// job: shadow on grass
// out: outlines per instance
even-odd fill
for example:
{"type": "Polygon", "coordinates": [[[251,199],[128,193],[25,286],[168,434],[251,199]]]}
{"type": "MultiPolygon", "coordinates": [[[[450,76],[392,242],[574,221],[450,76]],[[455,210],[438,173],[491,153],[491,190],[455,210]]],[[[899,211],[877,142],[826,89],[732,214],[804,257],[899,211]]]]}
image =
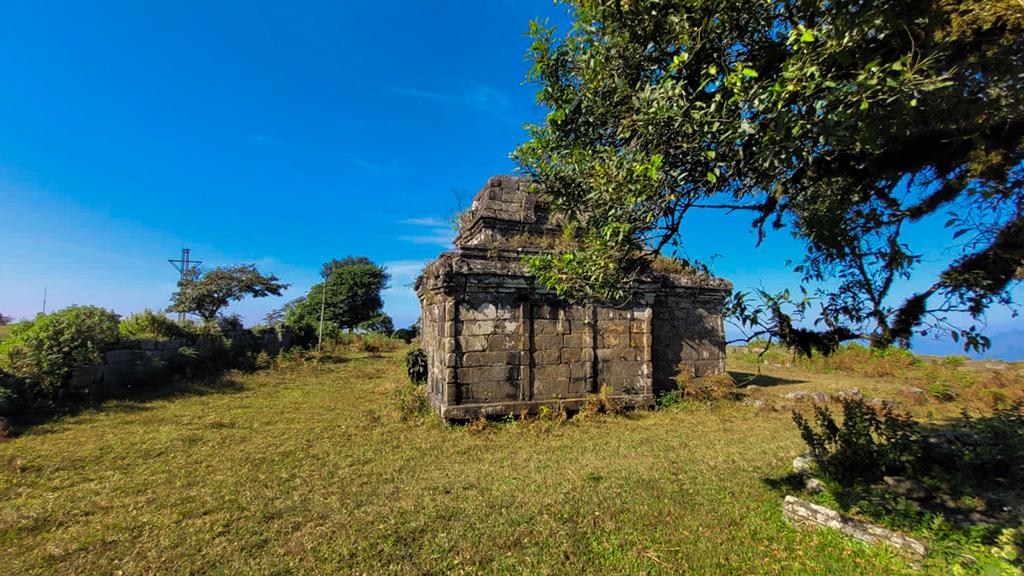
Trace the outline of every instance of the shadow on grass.
{"type": "Polygon", "coordinates": [[[753,385],[765,387],[805,383],[805,380],[792,379],[739,371],[730,371],[727,372],[737,383],[740,388],[753,385]]]}
{"type": "Polygon", "coordinates": [[[49,409],[36,409],[14,414],[8,417],[12,428],[10,437],[14,438],[29,432],[36,434],[46,434],[50,431],[36,429],[38,426],[90,411],[101,413],[135,413],[148,411],[152,402],[182,397],[204,396],[214,394],[232,394],[244,391],[246,387],[238,381],[225,373],[219,373],[191,379],[173,378],[155,383],[138,383],[108,388],[103,391],[102,396],[80,400],[73,403],[69,402],[59,403],[49,409]]]}
{"type": "MultiPolygon", "coordinates": [[[[846,440],[821,446],[827,451],[814,474],[824,481],[832,498],[843,512],[851,511],[900,528],[915,529],[926,525],[930,516],[940,516],[956,525],[965,526],[985,525],[1003,528],[1019,525],[1024,516],[1024,405],[1016,404],[982,416],[963,415],[952,421],[940,423],[913,423],[893,442],[879,440],[877,433],[856,436],[850,430],[865,429],[862,422],[850,428],[844,424],[834,430],[844,432],[846,440]]],[[[761,478],[765,484],[780,494],[799,493],[805,489],[805,477],[791,473],[780,477],[761,478]]],[[[890,422],[882,420],[881,427],[889,427],[890,422]]]]}

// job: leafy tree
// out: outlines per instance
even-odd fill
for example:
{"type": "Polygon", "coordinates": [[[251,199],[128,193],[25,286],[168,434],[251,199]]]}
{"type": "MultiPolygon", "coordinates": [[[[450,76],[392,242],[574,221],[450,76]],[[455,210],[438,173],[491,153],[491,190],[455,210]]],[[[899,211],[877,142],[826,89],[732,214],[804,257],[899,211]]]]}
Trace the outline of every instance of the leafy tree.
{"type": "Polygon", "coordinates": [[[358,328],[367,332],[374,333],[391,335],[395,331],[392,318],[387,314],[382,311],[378,311],[372,316],[358,325],[358,328]]]}
{"type": "Polygon", "coordinates": [[[179,290],[172,295],[172,302],[167,311],[197,314],[207,323],[216,319],[221,310],[232,301],[239,301],[248,296],[256,298],[271,296],[279,296],[288,285],[279,282],[277,276],[261,274],[254,264],[226,267],[218,267],[205,272],[194,270],[184,279],[178,283],[179,290]]]}
{"type": "Polygon", "coordinates": [[[381,292],[388,287],[389,275],[385,269],[361,257],[346,264],[332,268],[331,276],[324,282],[314,285],[304,299],[286,312],[286,323],[299,331],[318,330],[322,306],[326,334],[332,334],[339,330],[351,330],[380,313],[382,306],[381,292]],[[359,263],[362,259],[370,263],[359,263]]]}
{"type": "Polygon", "coordinates": [[[335,270],[348,266],[358,266],[375,265],[369,258],[362,256],[355,257],[351,256],[347,256],[342,259],[333,258],[329,261],[322,264],[320,275],[325,280],[331,277],[335,270]]]}
{"type": "Polygon", "coordinates": [[[306,298],[304,296],[295,299],[278,308],[272,310],[265,315],[263,319],[264,325],[269,326],[273,326],[284,323],[288,312],[306,298]]]}
{"type": "Polygon", "coordinates": [[[1024,276],[1024,5],[1017,0],[868,0],[741,2],[718,0],[570,0],[576,23],[564,36],[539,23],[531,23],[533,66],[528,78],[539,85],[538,101],[551,109],[543,125],[531,127],[532,139],[515,150],[514,159],[541,184],[577,229],[583,248],[530,260],[537,277],[552,288],[589,297],[623,297],[631,280],[655,255],[678,247],[685,215],[697,207],[749,211],[760,239],[770,230],[786,227],[806,244],[805,257],[794,268],[814,291],[794,302],[785,294],[764,294],[759,304],[738,293],[733,310],[744,323],[770,332],[803,349],[827,348],[838,341],[867,336],[875,346],[906,345],[913,333],[948,329],[968,347],[985,348],[989,341],[964,316],[980,319],[993,304],[1014,305],[1011,292],[1024,276]],[[917,293],[898,302],[891,289],[915,274],[922,257],[906,243],[907,228],[937,219],[947,221],[950,262],[917,293]],[[814,298],[819,326],[814,330],[793,328],[814,298]]]}
{"type": "Polygon", "coordinates": [[[0,313],[0,326],[5,326],[10,324],[14,321],[13,317],[4,315],[5,314],[0,313]]]}

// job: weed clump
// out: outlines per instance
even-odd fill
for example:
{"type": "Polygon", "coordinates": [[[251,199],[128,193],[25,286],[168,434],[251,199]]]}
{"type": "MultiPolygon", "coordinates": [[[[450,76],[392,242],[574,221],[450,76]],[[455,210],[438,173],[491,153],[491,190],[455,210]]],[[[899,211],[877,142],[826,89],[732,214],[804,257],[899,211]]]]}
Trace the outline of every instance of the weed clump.
{"type": "Polygon", "coordinates": [[[428,375],[428,363],[425,351],[421,348],[417,347],[409,350],[406,354],[405,361],[406,371],[411,382],[417,385],[421,385],[426,383],[428,375]]]}
{"type": "Polygon", "coordinates": [[[426,394],[425,388],[411,383],[407,383],[397,387],[396,394],[396,404],[400,419],[406,421],[426,416],[429,412],[429,404],[426,394]]]}

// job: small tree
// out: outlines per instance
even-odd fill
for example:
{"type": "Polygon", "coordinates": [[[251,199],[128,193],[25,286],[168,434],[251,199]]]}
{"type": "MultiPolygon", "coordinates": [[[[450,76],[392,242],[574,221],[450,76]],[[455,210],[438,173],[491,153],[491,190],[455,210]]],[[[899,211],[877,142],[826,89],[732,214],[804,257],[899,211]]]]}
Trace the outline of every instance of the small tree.
{"type": "Polygon", "coordinates": [[[216,319],[221,310],[232,301],[239,301],[248,296],[258,298],[272,295],[279,296],[289,285],[278,282],[278,278],[272,274],[262,275],[252,263],[230,267],[219,267],[204,273],[198,270],[191,271],[187,277],[178,283],[179,290],[172,295],[172,303],[167,311],[197,314],[207,323],[216,319]]]}
{"type": "Polygon", "coordinates": [[[349,257],[342,261],[334,260],[324,265],[324,270],[333,270],[326,282],[314,285],[304,300],[296,304],[286,315],[286,323],[299,330],[318,330],[322,309],[325,334],[341,330],[351,330],[381,312],[382,303],[381,292],[388,287],[389,275],[385,269],[362,257],[355,258],[349,257]],[[336,262],[342,262],[337,266],[331,266],[336,262]]]}
{"type": "Polygon", "coordinates": [[[390,335],[394,332],[394,326],[392,318],[387,314],[382,311],[378,311],[370,318],[360,323],[358,328],[367,332],[390,335]]]}

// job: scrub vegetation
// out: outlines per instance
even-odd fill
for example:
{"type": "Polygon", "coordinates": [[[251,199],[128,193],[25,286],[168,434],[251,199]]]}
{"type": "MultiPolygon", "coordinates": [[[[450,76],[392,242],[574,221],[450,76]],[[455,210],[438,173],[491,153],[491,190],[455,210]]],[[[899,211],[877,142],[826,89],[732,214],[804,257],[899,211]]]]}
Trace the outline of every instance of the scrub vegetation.
{"type": "MultiPolygon", "coordinates": [[[[421,388],[407,382],[404,348],[363,352],[352,342],[319,354],[291,351],[274,358],[270,369],[252,373],[229,372],[215,379],[180,382],[154,396],[109,401],[85,412],[21,430],[0,445],[0,539],[5,571],[18,574],[273,573],[763,573],[768,574],[921,573],[887,550],[872,548],[827,531],[800,531],[786,524],[779,509],[791,460],[805,448],[784,396],[791,391],[860,388],[865,394],[892,397],[908,385],[897,376],[866,376],[782,366],[757,368],[738,355],[729,368],[748,401],[682,399],[660,410],[625,413],[597,409],[574,416],[554,411],[536,418],[446,425],[427,411],[421,388]]],[[[939,421],[957,411],[958,404],[927,397],[909,408],[917,417],[939,421]]],[[[924,563],[923,574],[949,574],[951,559],[943,554],[924,563]]]]}

